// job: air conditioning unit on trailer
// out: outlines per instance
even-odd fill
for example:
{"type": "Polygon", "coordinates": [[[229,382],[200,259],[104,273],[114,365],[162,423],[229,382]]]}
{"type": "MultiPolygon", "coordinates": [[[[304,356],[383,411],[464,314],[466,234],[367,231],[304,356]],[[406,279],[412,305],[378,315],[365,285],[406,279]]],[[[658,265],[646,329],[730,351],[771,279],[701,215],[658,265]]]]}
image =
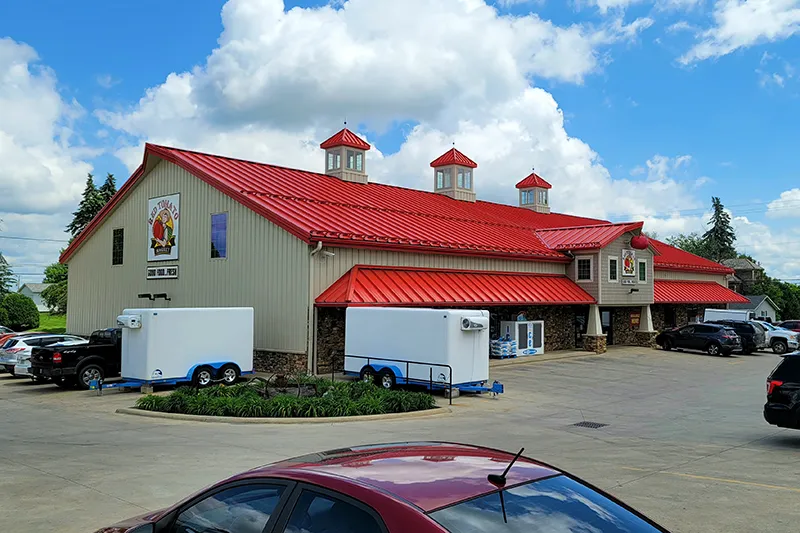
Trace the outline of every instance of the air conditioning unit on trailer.
{"type": "Polygon", "coordinates": [[[461,321],[461,329],[465,331],[484,330],[488,328],[489,324],[489,319],[486,317],[464,317],[461,321]]]}

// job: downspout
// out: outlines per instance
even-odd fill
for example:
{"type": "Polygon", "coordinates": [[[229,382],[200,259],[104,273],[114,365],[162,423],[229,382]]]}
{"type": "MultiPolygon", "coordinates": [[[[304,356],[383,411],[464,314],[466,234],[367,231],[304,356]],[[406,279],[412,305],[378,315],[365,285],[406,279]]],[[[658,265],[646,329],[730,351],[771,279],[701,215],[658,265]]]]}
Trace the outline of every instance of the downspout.
{"type": "Polygon", "coordinates": [[[314,286],[314,256],[322,250],[323,245],[322,241],[318,241],[315,248],[310,252],[309,269],[308,309],[307,318],[307,369],[310,373],[314,373],[314,369],[315,333],[315,313],[313,288],[314,286]]]}

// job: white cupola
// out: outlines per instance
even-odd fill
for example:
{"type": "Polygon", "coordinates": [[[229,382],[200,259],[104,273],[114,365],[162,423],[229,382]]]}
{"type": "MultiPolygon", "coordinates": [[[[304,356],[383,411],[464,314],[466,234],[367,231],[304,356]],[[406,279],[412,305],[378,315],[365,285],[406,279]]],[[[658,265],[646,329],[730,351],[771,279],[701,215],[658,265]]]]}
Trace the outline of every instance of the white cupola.
{"type": "Polygon", "coordinates": [[[325,152],[325,173],[345,181],[361,183],[368,183],[368,176],[366,172],[366,153],[371,147],[370,145],[345,127],[325,141],[320,146],[325,152]]]}
{"type": "Polygon", "coordinates": [[[533,172],[518,183],[515,187],[520,190],[519,203],[520,207],[527,208],[540,213],[550,214],[549,191],[553,186],[534,172],[533,172]]]}
{"type": "Polygon", "coordinates": [[[434,192],[459,200],[475,202],[476,196],[474,189],[474,169],[477,168],[477,164],[454,147],[429,164],[434,170],[434,192]]]}

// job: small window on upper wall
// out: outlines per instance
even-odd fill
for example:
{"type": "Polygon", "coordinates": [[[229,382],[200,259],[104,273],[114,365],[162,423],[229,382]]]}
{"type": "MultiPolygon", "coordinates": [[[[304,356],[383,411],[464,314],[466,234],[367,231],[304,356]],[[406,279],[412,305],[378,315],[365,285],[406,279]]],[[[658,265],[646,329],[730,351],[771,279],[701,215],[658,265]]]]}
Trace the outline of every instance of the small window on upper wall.
{"type": "Polygon", "coordinates": [[[444,172],[440,170],[436,172],[436,189],[440,189],[444,188],[444,172]]]}
{"type": "Polygon", "coordinates": [[[124,256],[124,228],[113,229],[112,246],[112,265],[122,265],[124,256]]]}
{"type": "Polygon", "coordinates": [[[448,188],[452,187],[452,169],[447,169],[442,171],[444,175],[444,188],[448,188]]]}
{"type": "Polygon", "coordinates": [[[646,282],[647,280],[647,262],[645,261],[639,261],[638,264],[638,278],[640,282],[646,282]]]}
{"type": "Polygon", "coordinates": [[[471,170],[467,169],[464,172],[464,188],[467,189],[472,189],[472,187],[471,170]]]}
{"type": "Polygon", "coordinates": [[[333,170],[341,168],[341,157],[340,153],[336,152],[328,152],[327,157],[328,155],[327,168],[329,170],[333,170]]]}
{"type": "Polygon", "coordinates": [[[464,188],[464,172],[461,168],[457,172],[457,186],[460,188],[464,188]]]}
{"type": "Polygon", "coordinates": [[[363,169],[363,161],[364,153],[362,152],[357,152],[356,155],[356,168],[354,168],[358,171],[362,171],[363,169]]]}
{"type": "Polygon", "coordinates": [[[227,258],[227,213],[211,214],[211,243],[210,258],[227,258]]]}
{"type": "Polygon", "coordinates": [[[577,273],[577,277],[576,275],[578,281],[592,281],[592,261],[590,257],[585,258],[577,258],[576,263],[577,273]]]}
{"type": "Polygon", "coordinates": [[[358,151],[354,150],[347,150],[346,168],[351,170],[362,171],[363,167],[363,152],[358,151]]]}
{"type": "Polygon", "coordinates": [[[617,282],[619,278],[619,271],[618,267],[619,261],[617,257],[609,257],[609,282],[617,282]]]}

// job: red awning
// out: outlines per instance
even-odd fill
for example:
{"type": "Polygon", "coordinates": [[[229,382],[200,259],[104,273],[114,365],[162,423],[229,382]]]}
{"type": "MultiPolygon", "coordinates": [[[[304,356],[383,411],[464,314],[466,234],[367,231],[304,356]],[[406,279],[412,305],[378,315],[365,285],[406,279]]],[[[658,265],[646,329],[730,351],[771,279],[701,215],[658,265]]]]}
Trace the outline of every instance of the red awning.
{"type": "Polygon", "coordinates": [[[664,304],[715,304],[738,303],[749,303],[748,299],[716,282],[709,281],[661,280],[654,280],[654,302],[664,304]]]}
{"type": "Polygon", "coordinates": [[[316,299],[316,306],[340,307],[351,306],[397,306],[406,307],[451,306],[546,305],[589,304],[595,303],[595,299],[564,275],[433,269],[357,265],[345,274],[316,299]]]}

